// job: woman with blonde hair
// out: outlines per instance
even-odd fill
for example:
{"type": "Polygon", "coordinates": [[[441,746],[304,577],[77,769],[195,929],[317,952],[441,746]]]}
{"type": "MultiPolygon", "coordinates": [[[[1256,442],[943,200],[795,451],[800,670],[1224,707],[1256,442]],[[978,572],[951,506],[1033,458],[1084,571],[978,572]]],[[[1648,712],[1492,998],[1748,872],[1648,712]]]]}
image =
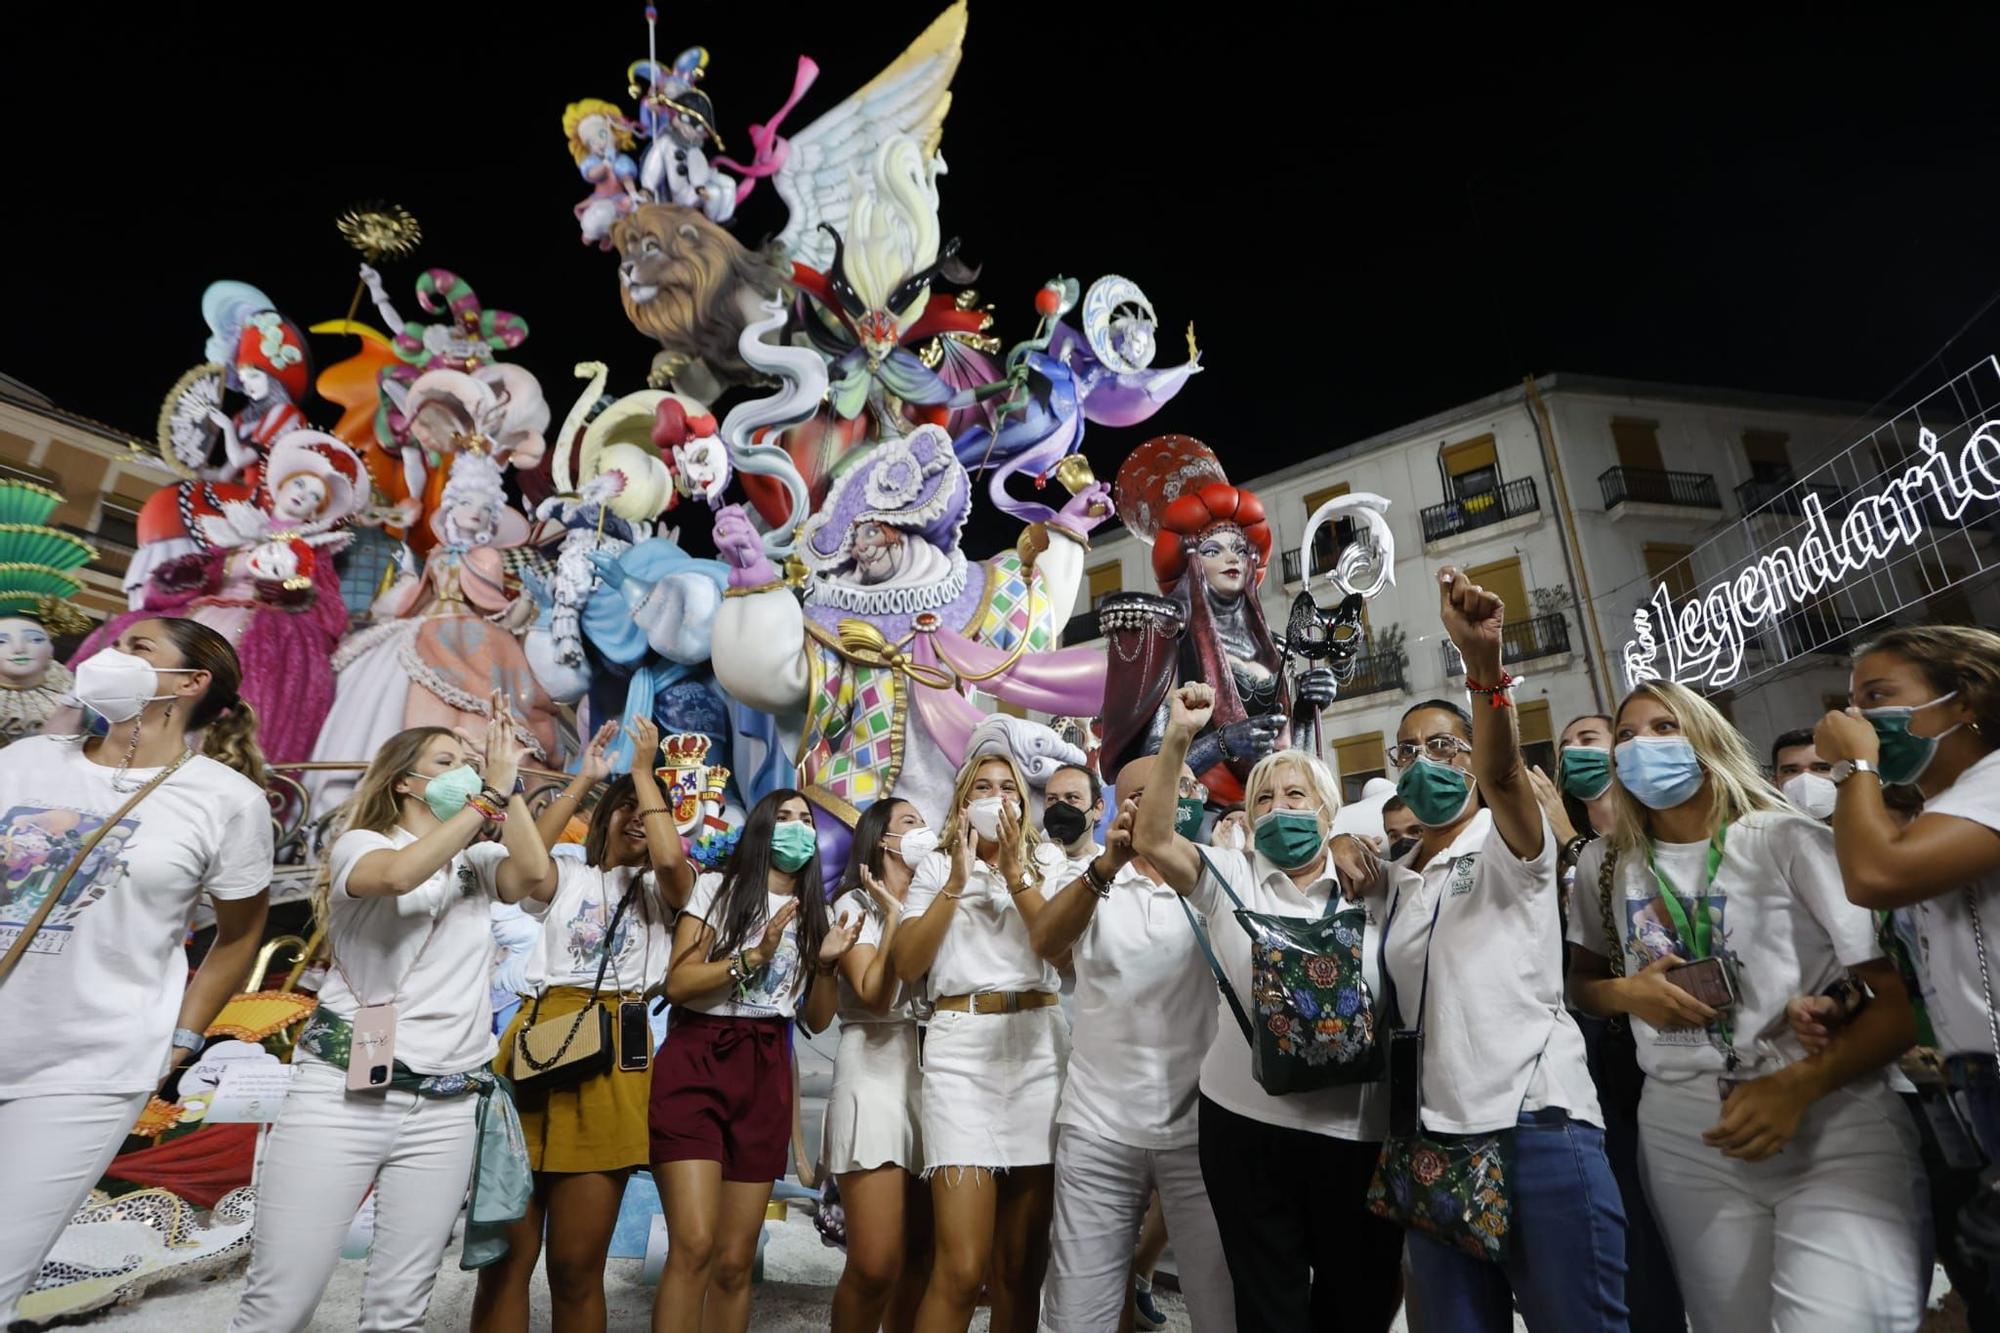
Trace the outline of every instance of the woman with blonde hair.
{"type": "MultiPolygon", "coordinates": [[[[1815,731],[1815,749],[1832,764],[1838,794],[1832,823],[1835,846],[1848,898],[1861,907],[1890,912],[1922,991],[1924,1010],[1944,1064],[1948,1111],[1960,1112],[1984,1161],[2000,1161],[2000,1020],[1996,1019],[1992,958],[2000,932],[2000,634],[1977,628],[1930,626],[1890,630],[1855,652],[1848,710],[1828,713],[1815,731]],[[1884,783],[1914,786],[1925,802],[1914,820],[1899,817],[1885,798],[1884,783]]],[[[2000,1302],[2000,1268],[1987,1259],[1985,1304],[2000,1302]]],[[[1993,1212],[1993,1194],[1982,1187],[1983,1213],[1993,1212]]],[[[1847,1032],[1834,1050],[1861,1034],[1847,1032]]]]}
{"type": "MultiPolygon", "coordinates": [[[[460,734],[440,727],[413,728],[394,735],[377,753],[355,789],[315,894],[332,961],[318,1009],[299,1038],[291,1087],[265,1150],[252,1259],[232,1333],[303,1329],[311,1320],[356,1210],[372,1188],[376,1196],[375,1227],[362,1301],[362,1328],[418,1328],[488,1128],[511,1120],[511,1105],[497,1105],[488,981],[492,965],[491,900],[548,899],[558,874],[519,790],[518,766],[523,753],[506,700],[494,697],[484,743],[484,777],[460,734]],[[479,833],[496,824],[500,840],[474,843],[479,833]]],[[[493,1260],[467,1240],[466,1267],[493,1260]]]]}
{"type": "MultiPolygon", "coordinates": [[[[1235,1326],[1246,1330],[1320,1328],[1388,1329],[1401,1298],[1402,1228],[1368,1211],[1366,1197],[1386,1127],[1386,1104],[1375,1082],[1272,1094],[1258,1081],[1244,1028],[1230,999],[1210,997],[1215,1016],[1198,1079],[1198,1151],[1233,1290],[1235,1326]]],[[[1241,1006],[1253,1006],[1252,944],[1234,910],[1313,921],[1358,907],[1365,913],[1360,944],[1363,983],[1378,1006],[1381,993],[1378,953],[1386,877],[1376,856],[1351,834],[1330,834],[1341,803],[1337,781],[1324,763],[1299,750],[1281,750],[1257,761],[1243,788],[1251,842],[1245,850],[1198,846],[1176,826],[1180,797],[1171,779],[1216,706],[1213,687],[1191,682],[1169,697],[1167,731],[1151,770],[1133,820],[1133,847],[1202,919],[1218,966],[1241,1006]]]]}
{"type": "Polygon", "coordinates": [[[261,942],[274,843],[253,711],[239,696],[241,668],[226,638],[187,618],[137,620],[77,670],[75,695],[108,724],[105,736],[25,736],[0,751],[0,942],[0,1122],[0,1175],[7,1203],[0,1225],[0,1327],[6,1327],[52,1246],[118,1150],[163,1076],[200,1052],[207,1027],[241,983],[261,942]],[[204,893],[216,916],[216,938],[191,980],[181,944],[188,919],[204,893]],[[189,732],[202,731],[208,754],[190,753],[189,732]]]}
{"type": "Polygon", "coordinates": [[[1897,971],[1882,955],[1870,913],[1847,902],[1829,830],[1793,809],[1769,786],[1743,738],[1710,704],[1682,685],[1656,681],[1640,685],[1619,705],[1614,724],[1615,811],[1608,836],[1586,849],[1577,869],[1578,906],[1571,914],[1572,995],[1591,1014],[1628,1016],[1646,1078],[1638,1116],[1646,1195],[1660,1221],[1694,1330],[1914,1328],[1923,1311],[1916,1135],[1886,1080],[1885,1068],[1914,1038],[1912,1009],[1897,971]],[[1808,1055],[1790,1029],[1789,1002],[1846,983],[1851,973],[1870,993],[1845,1043],[1821,1055],[1808,1055]],[[1608,923],[1597,894],[1611,887],[1608,923]]]}
{"type": "Polygon", "coordinates": [[[968,760],[958,773],[940,848],[917,866],[890,954],[896,977],[916,987],[933,1008],[924,1042],[922,1140],[935,1217],[934,1263],[915,1326],[924,1333],[964,1332],[990,1271],[994,1330],[1031,1333],[1036,1329],[1053,1207],[1054,1124],[1068,1053],[1068,1035],[1060,1014],[1057,971],[1036,954],[1028,932],[1040,901],[1032,871],[1035,833],[1024,817],[1025,782],[1012,757],[988,753],[968,760]]]}

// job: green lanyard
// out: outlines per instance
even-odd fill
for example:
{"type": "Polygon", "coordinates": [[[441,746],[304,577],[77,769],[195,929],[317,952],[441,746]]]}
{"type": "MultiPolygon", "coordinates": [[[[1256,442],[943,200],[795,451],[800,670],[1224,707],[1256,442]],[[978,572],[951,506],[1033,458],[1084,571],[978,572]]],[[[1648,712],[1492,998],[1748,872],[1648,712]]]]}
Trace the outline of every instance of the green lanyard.
{"type": "MultiPolygon", "coordinates": [[[[1692,953],[1691,962],[1712,956],[1712,917],[1703,899],[1708,897],[1723,858],[1727,829],[1726,824],[1711,837],[1705,863],[1705,876],[1700,895],[1693,900],[1694,915],[1692,922],[1670,883],[1659,870],[1654,855],[1654,843],[1650,835],[1647,840],[1648,863],[1680,942],[1692,953]]],[[[1725,1047],[1729,1068],[1733,1070],[1738,1063],[1733,1044],[1733,1027],[1726,1017],[1718,1017],[1712,1026],[1725,1047]]]]}
{"type": "Polygon", "coordinates": [[[1692,952],[1691,962],[1712,956],[1712,922],[1710,914],[1701,901],[1712,886],[1723,857],[1727,829],[1725,825],[1711,839],[1705,865],[1705,877],[1702,894],[1693,901],[1696,911],[1692,924],[1672,886],[1658,868],[1654,856],[1654,841],[1648,836],[1647,845],[1648,866],[1659,888],[1661,897],[1675,928],[1678,937],[1692,952]]]}

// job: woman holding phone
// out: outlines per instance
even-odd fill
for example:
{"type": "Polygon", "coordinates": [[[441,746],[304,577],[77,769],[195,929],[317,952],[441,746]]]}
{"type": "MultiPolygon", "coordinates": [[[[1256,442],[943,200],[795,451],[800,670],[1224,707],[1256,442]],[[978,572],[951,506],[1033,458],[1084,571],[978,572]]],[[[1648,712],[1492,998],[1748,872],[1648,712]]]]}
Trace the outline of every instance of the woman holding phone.
{"type": "Polygon", "coordinates": [[[1613,735],[1616,809],[1609,835],[1586,848],[1577,868],[1578,908],[1571,916],[1571,992],[1579,1008],[1601,1016],[1628,1015],[1646,1079],[1639,1109],[1640,1146],[1648,1197],[1666,1237],[1694,1330],[1914,1328],[1921,1317],[1919,1173],[1914,1129],[1886,1081],[1885,1068],[1915,1037],[1911,1006],[1896,968],[1882,956],[1871,915],[1847,902],[1830,830],[1794,810],[1770,788],[1741,735],[1704,699],[1682,686],[1657,680],[1634,689],[1617,710],[1613,735]],[[1851,972],[1872,995],[1852,1022],[1849,1039],[1821,1055],[1807,1055],[1790,1029],[1788,1003],[1844,982],[1851,972]],[[1612,889],[1609,934],[1597,889],[1606,873],[1612,889]]]}

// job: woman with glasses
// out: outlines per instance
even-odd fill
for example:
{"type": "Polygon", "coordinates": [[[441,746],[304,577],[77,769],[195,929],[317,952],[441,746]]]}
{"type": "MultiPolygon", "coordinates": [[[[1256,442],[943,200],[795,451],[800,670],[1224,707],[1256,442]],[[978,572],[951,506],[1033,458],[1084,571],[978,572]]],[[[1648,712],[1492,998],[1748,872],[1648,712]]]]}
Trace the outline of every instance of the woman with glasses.
{"type": "Polygon", "coordinates": [[[1821,823],[1791,809],[1770,786],[1743,739],[1709,703],[1683,686],[1656,680],[1634,690],[1620,705],[1614,730],[1617,814],[1611,833],[1585,855],[1577,883],[1597,885],[1602,864],[1611,864],[1612,913],[1581,909],[1572,918],[1572,990],[1581,1006],[1602,1016],[1629,1015],[1646,1079],[1637,1119],[1648,1197],[1664,1230],[1694,1330],[1914,1329],[1924,1314],[1916,1133],[1886,1080],[1885,1066],[1914,1039],[1914,1019],[1902,981],[1882,953],[1869,912],[1846,901],[1830,835],[1821,823]],[[1788,1008],[1793,998],[1849,985],[1851,973],[1870,995],[1851,1024],[1851,1040],[1822,1055],[1809,1055],[1790,1031],[1788,1008]]]}
{"type": "Polygon", "coordinates": [[[1399,770],[1398,793],[1424,828],[1417,847],[1400,864],[1420,873],[1421,885],[1391,893],[1385,952],[1389,996],[1404,1028],[1422,1030],[1419,1125],[1428,1138],[1514,1133],[1507,1175],[1511,1209],[1505,1264],[1490,1264],[1413,1229],[1408,1252],[1428,1327],[1508,1331],[1516,1303],[1531,1330],[1609,1330],[1626,1328],[1623,1208],[1604,1153],[1602,1122],[1579,1031],[1564,1002],[1556,843],[1524,764],[1500,645],[1506,610],[1500,598],[1449,566],[1441,572],[1441,621],[1465,662],[1467,687],[1477,698],[1473,715],[1439,699],[1418,704],[1405,714],[1389,757],[1399,770]]]}
{"type": "MultiPolygon", "coordinates": [[[[1234,1290],[1236,1325],[1245,1330],[1325,1328],[1386,1329],[1392,1325],[1401,1296],[1401,1229],[1367,1210],[1366,1197],[1387,1123],[1380,1084],[1349,1085],[1272,1095],[1256,1080],[1250,1044],[1227,1001],[1210,1001],[1217,1016],[1199,1076],[1198,1140],[1205,1179],[1234,1290]]],[[[1337,781],[1323,762],[1291,749],[1262,759],[1250,773],[1245,797],[1253,844],[1249,850],[1201,849],[1176,829],[1177,799],[1173,784],[1148,784],[1133,819],[1133,848],[1204,920],[1217,961],[1243,1005],[1252,1004],[1252,941],[1234,914],[1232,898],[1257,914],[1319,919],[1346,899],[1362,901],[1369,913],[1362,940],[1363,976],[1372,994],[1381,995],[1377,961],[1384,881],[1378,859],[1351,835],[1329,836],[1340,802],[1337,781]]],[[[1170,717],[1153,773],[1174,771],[1214,712],[1216,692],[1193,682],[1170,696],[1170,717]]]]}

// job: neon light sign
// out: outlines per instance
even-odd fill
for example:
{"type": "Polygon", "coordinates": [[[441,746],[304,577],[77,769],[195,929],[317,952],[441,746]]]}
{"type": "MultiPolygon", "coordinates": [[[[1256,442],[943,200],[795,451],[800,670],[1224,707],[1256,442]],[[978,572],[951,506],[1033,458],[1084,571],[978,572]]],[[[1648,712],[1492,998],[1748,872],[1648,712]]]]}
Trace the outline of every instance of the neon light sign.
{"type": "Polygon", "coordinates": [[[1738,679],[1743,667],[1746,644],[1755,632],[1790,612],[1807,609],[1854,575],[1883,572],[1899,554],[1916,548],[1927,530],[1939,522],[1959,524],[1974,501],[2000,501],[2000,416],[1979,423],[1956,453],[1940,448],[1937,432],[1919,426],[1917,444],[1922,456],[1903,470],[1875,480],[1872,489],[1852,495],[1837,526],[1827,515],[1821,495],[1809,489],[1801,502],[1803,537],[1746,556],[1725,576],[1698,595],[1678,602],[1665,584],[1657,585],[1633,617],[1634,636],[1622,651],[1628,684],[1665,677],[1691,686],[1723,687],[1738,679]]]}

